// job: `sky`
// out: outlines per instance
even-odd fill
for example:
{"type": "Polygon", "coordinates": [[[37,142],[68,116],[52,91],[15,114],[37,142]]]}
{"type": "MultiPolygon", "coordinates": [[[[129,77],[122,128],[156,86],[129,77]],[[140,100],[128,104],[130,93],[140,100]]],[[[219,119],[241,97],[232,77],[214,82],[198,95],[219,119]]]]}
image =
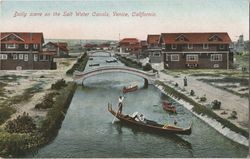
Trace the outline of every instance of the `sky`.
{"type": "Polygon", "coordinates": [[[244,34],[244,40],[249,40],[249,0],[94,0],[56,1],[52,0],[48,1],[35,0],[31,1],[26,0],[20,1],[0,0],[0,32],[43,32],[45,38],[50,39],[103,39],[118,40],[127,37],[134,37],[144,41],[148,34],[155,34],[177,32],[227,32],[233,41],[237,40],[239,35],[244,34]],[[146,13],[150,13],[151,16],[132,16],[133,12],[138,13],[142,12],[146,13]],[[128,17],[121,16],[119,17],[113,16],[113,12],[127,13],[128,17]],[[76,12],[83,12],[90,14],[87,16],[76,16],[76,12]],[[94,16],[97,13],[102,13],[109,14],[109,16],[94,16]],[[39,13],[35,16],[31,16],[31,13],[39,13]],[[55,12],[60,13],[60,15],[55,16],[55,12]],[[67,16],[62,16],[65,12],[67,16]]]}

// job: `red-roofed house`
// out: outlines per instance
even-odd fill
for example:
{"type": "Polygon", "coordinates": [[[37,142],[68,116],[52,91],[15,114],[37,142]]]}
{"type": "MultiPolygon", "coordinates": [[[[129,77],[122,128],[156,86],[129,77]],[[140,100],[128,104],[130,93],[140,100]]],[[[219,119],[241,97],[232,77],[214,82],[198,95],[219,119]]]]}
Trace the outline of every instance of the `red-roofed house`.
{"type": "Polygon", "coordinates": [[[65,42],[49,42],[43,46],[43,51],[45,51],[53,53],[57,56],[60,57],[68,56],[68,52],[69,53],[67,46],[69,45],[65,42]]]}
{"type": "Polygon", "coordinates": [[[149,58],[151,63],[160,63],[162,62],[162,58],[161,47],[160,48],[159,43],[160,35],[148,35],[147,38],[148,48],[147,52],[148,50],[149,58]]]}
{"type": "Polygon", "coordinates": [[[56,64],[53,60],[53,54],[45,52],[42,51],[42,45],[44,42],[43,33],[21,32],[0,32],[1,43],[0,47],[0,70],[7,70],[26,69],[24,70],[31,69],[56,69],[56,64]]]}
{"type": "Polygon", "coordinates": [[[119,42],[120,51],[125,53],[129,53],[138,55],[140,51],[140,43],[138,39],[134,38],[125,38],[120,41],[119,42]]]}
{"type": "Polygon", "coordinates": [[[229,46],[231,42],[229,35],[225,32],[215,32],[211,33],[161,33],[159,44],[161,44],[165,68],[175,69],[192,68],[215,68],[228,69],[232,66],[233,62],[233,54],[234,53],[230,52],[229,46]]]}

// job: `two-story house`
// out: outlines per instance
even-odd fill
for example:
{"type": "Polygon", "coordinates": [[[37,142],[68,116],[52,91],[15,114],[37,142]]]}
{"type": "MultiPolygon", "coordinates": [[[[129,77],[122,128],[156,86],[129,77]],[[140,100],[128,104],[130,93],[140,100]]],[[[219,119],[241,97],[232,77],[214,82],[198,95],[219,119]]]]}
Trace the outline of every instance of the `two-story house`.
{"type": "Polygon", "coordinates": [[[119,40],[119,44],[120,52],[126,53],[130,53],[133,54],[138,55],[140,51],[140,43],[138,39],[134,38],[126,38],[122,39],[120,42],[119,40]]]}
{"type": "Polygon", "coordinates": [[[164,63],[165,68],[175,69],[192,68],[215,68],[228,69],[232,66],[233,62],[233,54],[234,53],[230,52],[229,46],[231,42],[229,35],[225,32],[216,32],[212,33],[162,33],[160,37],[159,43],[162,48],[164,63]]]}
{"type": "Polygon", "coordinates": [[[43,47],[43,51],[51,52],[55,54],[58,57],[63,57],[68,56],[69,52],[67,46],[69,45],[65,42],[50,42],[46,43],[43,47]]]}
{"type": "Polygon", "coordinates": [[[151,63],[160,63],[162,62],[162,58],[161,47],[160,48],[159,43],[160,35],[148,35],[147,37],[147,41],[148,45],[147,50],[149,57],[151,63]]]}
{"type": "Polygon", "coordinates": [[[53,55],[47,52],[43,52],[42,50],[42,46],[44,42],[44,40],[43,33],[21,32],[1,32],[0,35],[1,40],[0,45],[0,70],[18,70],[25,69],[23,70],[34,69],[56,69],[56,63],[53,62],[53,55]]]}

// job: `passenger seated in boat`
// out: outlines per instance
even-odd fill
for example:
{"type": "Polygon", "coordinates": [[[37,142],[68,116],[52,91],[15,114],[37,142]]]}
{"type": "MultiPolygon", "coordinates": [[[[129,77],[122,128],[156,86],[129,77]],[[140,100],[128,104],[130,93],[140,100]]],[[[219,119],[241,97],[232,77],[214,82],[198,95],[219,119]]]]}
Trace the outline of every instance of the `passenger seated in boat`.
{"type": "Polygon", "coordinates": [[[140,114],[138,112],[134,112],[131,116],[131,118],[139,122],[147,123],[146,122],[145,118],[144,120],[144,115],[142,114],[138,115],[140,114]]]}

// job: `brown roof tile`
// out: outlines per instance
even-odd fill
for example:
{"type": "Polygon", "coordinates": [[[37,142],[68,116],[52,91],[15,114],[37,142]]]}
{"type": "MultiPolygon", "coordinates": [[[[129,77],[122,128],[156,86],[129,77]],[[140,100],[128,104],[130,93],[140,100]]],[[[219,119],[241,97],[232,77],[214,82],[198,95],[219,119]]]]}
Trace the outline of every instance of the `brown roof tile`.
{"type": "Polygon", "coordinates": [[[229,33],[223,32],[212,32],[210,33],[163,33],[161,34],[161,38],[165,44],[182,43],[230,43],[232,42],[228,34],[229,33]],[[213,40],[213,37],[217,37],[218,40],[213,40]],[[181,37],[183,37],[183,40],[180,40],[181,37]]]}
{"type": "Polygon", "coordinates": [[[25,44],[34,43],[44,43],[44,40],[43,33],[26,32],[0,32],[0,36],[2,44],[3,43],[27,43],[25,44]],[[11,35],[17,36],[16,37],[19,39],[21,40],[9,40],[7,41],[4,39],[11,35]]]}

